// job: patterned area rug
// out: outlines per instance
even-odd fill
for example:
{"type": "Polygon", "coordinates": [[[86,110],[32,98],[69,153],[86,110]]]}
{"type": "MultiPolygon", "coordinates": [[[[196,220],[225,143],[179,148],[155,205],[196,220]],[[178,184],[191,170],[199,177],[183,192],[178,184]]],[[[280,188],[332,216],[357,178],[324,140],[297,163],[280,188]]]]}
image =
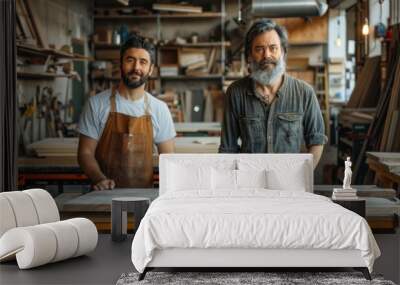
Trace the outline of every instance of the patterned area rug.
{"type": "Polygon", "coordinates": [[[142,285],[149,284],[155,284],[159,285],[168,284],[178,285],[195,284],[231,285],[234,284],[241,285],[248,284],[287,285],[307,284],[326,285],[356,285],[360,284],[389,285],[396,285],[391,281],[384,280],[381,276],[372,275],[373,281],[366,280],[362,274],[358,272],[278,272],[189,272],[148,272],[144,280],[138,281],[139,273],[134,273],[122,274],[115,285],[131,285],[138,284],[142,285]]]}

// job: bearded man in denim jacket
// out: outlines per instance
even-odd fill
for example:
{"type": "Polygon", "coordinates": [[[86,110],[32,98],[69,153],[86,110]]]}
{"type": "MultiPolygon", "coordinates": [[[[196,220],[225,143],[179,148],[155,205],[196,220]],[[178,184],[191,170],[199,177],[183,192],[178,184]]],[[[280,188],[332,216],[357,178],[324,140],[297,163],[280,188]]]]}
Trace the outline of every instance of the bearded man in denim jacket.
{"type": "Polygon", "coordinates": [[[303,81],[294,78],[285,73],[288,43],[287,30],[268,19],[261,19],[254,23],[247,33],[245,41],[245,55],[249,65],[250,75],[234,82],[229,86],[225,98],[225,108],[219,152],[224,153],[299,153],[304,145],[308,152],[313,154],[315,167],[318,163],[323,150],[323,146],[327,141],[324,128],[324,122],[316,95],[312,87],[303,81]]]}

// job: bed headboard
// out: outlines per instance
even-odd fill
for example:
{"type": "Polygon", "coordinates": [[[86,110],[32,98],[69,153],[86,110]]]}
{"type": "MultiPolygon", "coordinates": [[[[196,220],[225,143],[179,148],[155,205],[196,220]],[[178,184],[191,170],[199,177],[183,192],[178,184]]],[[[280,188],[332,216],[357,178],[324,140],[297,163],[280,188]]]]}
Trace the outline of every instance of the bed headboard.
{"type": "MultiPolygon", "coordinates": [[[[174,167],[170,167],[177,164],[188,166],[187,168],[206,165],[224,169],[240,169],[241,165],[244,167],[257,168],[261,167],[266,168],[275,168],[279,167],[280,171],[284,172],[285,168],[289,168],[295,165],[301,165],[304,171],[304,180],[307,192],[313,192],[313,158],[312,154],[161,154],[159,161],[159,190],[160,196],[168,191],[168,179],[172,179],[170,171],[173,171],[174,167]]],[[[290,175],[286,175],[284,179],[291,179],[290,175]]]]}

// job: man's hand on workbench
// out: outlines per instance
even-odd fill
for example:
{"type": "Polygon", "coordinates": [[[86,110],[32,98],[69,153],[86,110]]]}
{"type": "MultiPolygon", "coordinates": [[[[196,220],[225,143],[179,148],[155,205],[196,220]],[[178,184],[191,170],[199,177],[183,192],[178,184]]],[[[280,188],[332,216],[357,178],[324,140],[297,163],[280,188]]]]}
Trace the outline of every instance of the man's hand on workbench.
{"type": "Polygon", "coordinates": [[[114,180],[106,178],[100,181],[93,186],[94,190],[98,191],[105,190],[111,190],[115,187],[115,183],[114,180]]]}

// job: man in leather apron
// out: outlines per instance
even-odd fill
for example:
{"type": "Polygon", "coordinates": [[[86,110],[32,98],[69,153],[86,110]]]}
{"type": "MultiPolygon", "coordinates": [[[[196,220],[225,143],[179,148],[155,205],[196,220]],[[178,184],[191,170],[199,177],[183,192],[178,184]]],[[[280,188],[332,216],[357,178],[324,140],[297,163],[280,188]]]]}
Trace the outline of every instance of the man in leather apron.
{"type": "Polygon", "coordinates": [[[247,33],[245,41],[245,55],[249,65],[250,75],[236,81],[229,86],[226,93],[224,115],[219,152],[224,153],[300,153],[306,146],[306,151],[313,154],[315,167],[318,163],[323,150],[323,146],[327,141],[324,128],[324,123],[318,100],[312,87],[303,81],[290,76],[286,72],[286,62],[288,43],[288,37],[285,29],[269,19],[260,19],[254,23],[247,33]],[[240,137],[241,144],[237,143],[240,137]]]}
{"type": "Polygon", "coordinates": [[[121,74],[121,80],[117,86],[89,98],[79,122],[79,135],[78,161],[85,174],[92,180],[94,190],[101,190],[117,188],[147,188],[153,186],[153,145],[157,145],[158,153],[170,153],[174,151],[174,138],[176,134],[170,112],[166,104],[145,91],[145,84],[153,71],[155,58],[155,49],[152,43],[138,35],[133,35],[122,45],[120,54],[121,74]]]}

